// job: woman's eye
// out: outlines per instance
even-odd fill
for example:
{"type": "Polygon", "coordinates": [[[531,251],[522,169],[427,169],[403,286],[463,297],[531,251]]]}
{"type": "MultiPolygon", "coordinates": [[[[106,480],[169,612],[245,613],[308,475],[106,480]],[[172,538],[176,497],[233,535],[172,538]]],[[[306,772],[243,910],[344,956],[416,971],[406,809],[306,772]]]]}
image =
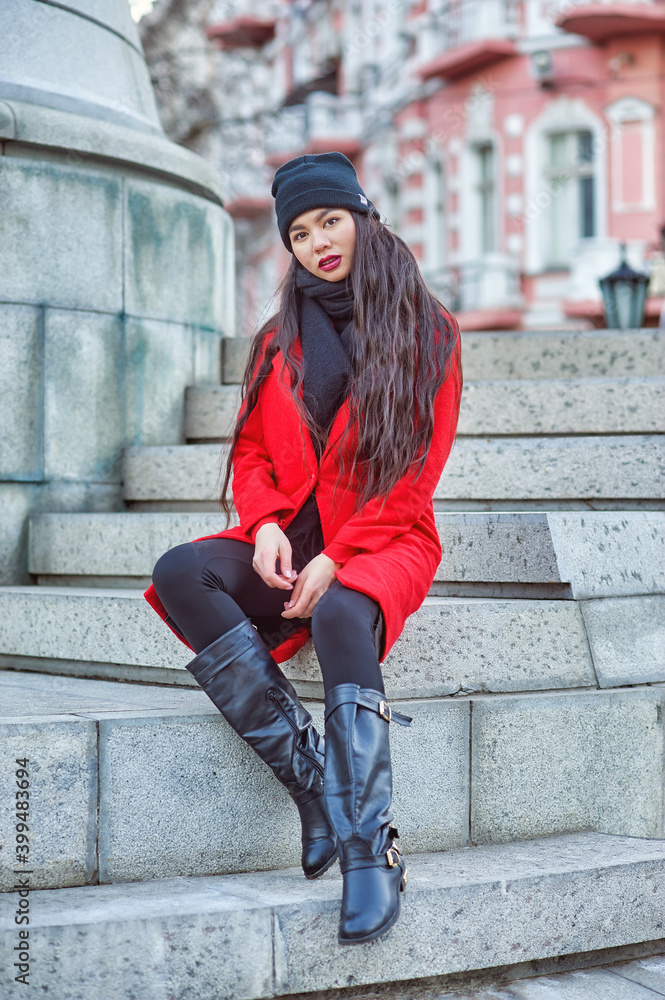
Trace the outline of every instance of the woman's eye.
{"type": "Polygon", "coordinates": [[[324,223],[324,226],[328,224],[328,222],[334,222],[338,221],[338,217],[330,217],[332,218],[328,218],[324,223]]]}

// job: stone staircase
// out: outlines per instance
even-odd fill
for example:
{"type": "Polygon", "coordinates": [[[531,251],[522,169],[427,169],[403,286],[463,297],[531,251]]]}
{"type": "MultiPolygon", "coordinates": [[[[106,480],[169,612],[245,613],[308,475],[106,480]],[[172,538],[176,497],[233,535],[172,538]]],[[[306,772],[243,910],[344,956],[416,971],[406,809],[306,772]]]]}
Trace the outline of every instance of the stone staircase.
{"type": "MultiPolygon", "coordinates": [[[[531,975],[524,963],[561,960],[582,968],[591,953],[626,956],[626,948],[657,948],[665,933],[665,499],[665,337],[657,331],[595,332],[465,334],[463,350],[465,386],[458,438],[434,498],[444,555],[429,597],[408,623],[384,666],[388,695],[415,719],[412,728],[391,730],[395,772],[395,811],[411,873],[402,919],[386,939],[361,948],[339,949],[334,940],[341,883],[337,867],[311,885],[298,873],[298,815],[284,791],[220,716],[183,667],[191,655],[141,597],[156,560],[167,548],[225,526],[216,502],[220,453],[233,420],[247,343],[224,341],[224,384],[186,390],[186,445],[126,449],[124,513],[36,514],[29,523],[29,568],[36,585],[0,588],[0,735],[6,760],[29,756],[34,809],[31,829],[33,973],[55,998],[257,998],[337,991],[384,983],[382,996],[401,997],[420,983],[492,969],[531,975]]],[[[320,724],[322,685],[310,644],[284,666],[320,724]]],[[[0,897],[3,970],[12,967],[14,893],[0,897]]],[[[14,887],[12,858],[0,850],[0,887],[14,887]]],[[[0,979],[0,997],[17,998],[22,985],[0,979]]],[[[13,796],[13,773],[3,769],[3,805],[13,796]]]]}

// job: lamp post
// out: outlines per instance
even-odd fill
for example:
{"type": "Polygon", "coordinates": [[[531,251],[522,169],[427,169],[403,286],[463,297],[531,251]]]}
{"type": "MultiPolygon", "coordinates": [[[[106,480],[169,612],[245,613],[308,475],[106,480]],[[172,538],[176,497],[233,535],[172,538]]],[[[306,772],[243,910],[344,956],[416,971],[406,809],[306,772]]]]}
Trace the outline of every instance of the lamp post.
{"type": "Polygon", "coordinates": [[[626,243],[621,243],[621,263],[616,270],[599,281],[604,303],[607,327],[611,329],[638,329],[642,326],[649,276],[633,270],[626,261],[626,243]]]}

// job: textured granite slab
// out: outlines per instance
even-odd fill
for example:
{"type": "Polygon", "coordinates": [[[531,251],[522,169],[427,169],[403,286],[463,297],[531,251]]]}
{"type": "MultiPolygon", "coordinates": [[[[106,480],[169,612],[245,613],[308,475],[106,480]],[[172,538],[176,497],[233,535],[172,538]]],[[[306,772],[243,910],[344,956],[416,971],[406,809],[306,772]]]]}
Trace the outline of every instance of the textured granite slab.
{"type": "MultiPolygon", "coordinates": [[[[579,833],[571,836],[410,857],[409,883],[398,924],[382,940],[353,948],[340,948],[335,941],[341,886],[336,871],[308,884],[296,871],[158,880],[153,882],[35,892],[32,896],[33,985],[47,984],[59,1000],[124,1000],[129,994],[152,1000],[166,996],[186,996],[195,988],[197,1000],[246,1000],[373,983],[385,983],[503,965],[657,939],[663,936],[665,905],[665,842],[579,833]]],[[[6,974],[16,937],[11,893],[0,899],[3,996],[10,1000],[23,995],[24,987],[9,980],[6,974]]]]}
{"type": "MultiPolygon", "coordinates": [[[[665,435],[606,435],[569,437],[457,438],[434,495],[434,500],[473,499],[511,500],[620,498],[625,499],[662,498],[665,481],[665,435]]],[[[209,502],[219,497],[219,472],[226,453],[226,445],[198,444],[160,447],[129,447],[124,454],[124,496],[127,501],[178,502],[209,502]]]]}
{"type": "MultiPolygon", "coordinates": [[[[524,379],[564,379],[598,377],[653,376],[665,373],[665,335],[658,328],[626,331],[604,330],[576,331],[484,331],[480,333],[462,332],[463,366],[465,380],[524,379]]],[[[241,383],[251,340],[244,338],[227,338],[224,342],[224,383],[241,383]]]]}
{"type": "Polygon", "coordinates": [[[665,686],[604,691],[481,697],[472,698],[471,840],[478,843],[497,843],[560,832],[588,829],[634,836],[660,837],[665,834],[664,788],[663,783],[665,686]]]}
{"type": "MultiPolygon", "coordinates": [[[[511,600],[431,597],[408,619],[404,630],[385,661],[386,688],[392,697],[429,697],[475,691],[514,691],[596,686],[596,681],[579,607],[571,601],[511,600]]],[[[136,680],[147,680],[153,667],[162,672],[154,680],[163,681],[164,672],[171,671],[174,684],[192,679],[181,670],[193,657],[193,652],[177,638],[147,603],[139,591],[47,586],[0,588],[0,650],[4,655],[3,664],[11,667],[11,656],[31,658],[37,670],[40,658],[67,672],[70,663],[107,665],[106,676],[113,676],[114,665],[118,665],[117,677],[133,676],[128,667],[142,668],[134,674],[136,680]]],[[[285,664],[287,677],[310,686],[308,690],[320,695],[321,673],[311,640],[285,664]]]]}

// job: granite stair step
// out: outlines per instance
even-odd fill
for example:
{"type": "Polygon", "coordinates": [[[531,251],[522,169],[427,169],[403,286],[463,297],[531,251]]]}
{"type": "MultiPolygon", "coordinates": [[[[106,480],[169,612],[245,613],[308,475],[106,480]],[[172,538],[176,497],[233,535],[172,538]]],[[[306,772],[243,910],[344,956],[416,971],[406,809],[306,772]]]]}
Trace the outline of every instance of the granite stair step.
{"type": "MultiPolygon", "coordinates": [[[[465,378],[458,430],[460,436],[505,435],[648,434],[661,432],[665,426],[665,377],[553,379],[513,379],[474,381],[465,378]]],[[[239,394],[236,385],[192,386],[187,388],[185,437],[191,442],[228,440],[232,432],[239,403],[239,394]]]]}
{"type": "MultiPolygon", "coordinates": [[[[604,377],[632,377],[665,375],[665,333],[657,328],[625,331],[607,330],[573,331],[568,330],[528,331],[462,332],[462,342],[464,374],[467,381],[493,379],[550,379],[604,377]]],[[[251,341],[246,338],[228,338],[223,341],[223,383],[234,384],[241,383],[251,341]]]]}
{"type": "MultiPolygon", "coordinates": [[[[636,435],[626,434],[570,437],[460,437],[456,441],[434,495],[434,502],[443,508],[476,503],[489,508],[495,505],[516,509],[515,504],[539,504],[555,509],[573,504],[595,508],[644,506],[654,508],[665,506],[665,434],[636,435]]],[[[201,444],[195,445],[131,447],[125,450],[124,473],[124,498],[130,508],[149,510],[218,508],[217,499],[221,488],[220,464],[226,445],[201,444]]]]}
{"type": "MultiPolygon", "coordinates": [[[[452,512],[435,514],[443,552],[431,593],[442,596],[601,597],[665,592],[665,511],[616,511],[560,512],[452,512]]],[[[227,521],[221,513],[48,513],[29,517],[28,570],[39,584],[147,588],[154,566],[161,554],[176,545],[223,530],[227,521]]],[[[235,514],[230,523],[238,524],[235,514]]]]}
{"type": "MultiPolygon", "coordinates": [[[[496,968],[655,941],[665,934],[665,842],[585,833],[567,836],[409,856],[409,881],[399,922],[381,941],[345,949],[336,943],[341,884],[336,867],[315,883],[307,883],[297,871],[172,878],[144,882],[32,891],[31,896],[30,950],[33,958],[30,982],[62,1000],[123,1000],[131,995],[149,1000],[196,995],[197,1000],[254,1000],[326,990],[331,998],[363,984],[393,984],[395,998],[402,982],[496,968]]],[[[17,896],[8,892],[0,901],[3,1000],[23,997],[26,988],[11,976],[18,937],[14,917],[17,896]]]]}
{"type": "MultiPolygon", "coordinates": [[[[659,683],[665,680],[665,594],[566,600],[430,596],[411,617],[383,664],[388,692],[392,697],[434,697],[483,691],[503,692],[602,687],[642,683],[659,683]]],[[[195,684],[184,666],[194,656],[144,600],[141,590],[47,586],[0,586],[0,666],[81,676],[171,684],[195,684]]],[[[285,663],[285,671],[305,696],[322,694],[319,665],[310,638],[302,649],[285,663]]]]}
{"type": "MultiPolygon", "coordinates": [[[[296,808],[269,770],[228,725],[203,691],[0,670],[0,748],[7,761],[19,754],[30,759],[33,889],[286,868],[300,863],[299,825],[296,808]]],[[[393,700],[391,704],[413,718],[412,726],[390,728],[394,773],[394,816],[405,852],[454,850],[469,844],[491,844],[584,830],[634,837],[663,837],[664,812],[662,774],[665,685],[639,685],[628,688],[393,700]]],[[[0,889],[10,890],[14,880],[12,858],[4,851],[0,857],[0,889]]],[[[316,727],[323,731],[323,702],[307,700],[316,727]]],[[[0,783],[7,802],[12,796],[13,770],[7,767],[0,783]]]]}

